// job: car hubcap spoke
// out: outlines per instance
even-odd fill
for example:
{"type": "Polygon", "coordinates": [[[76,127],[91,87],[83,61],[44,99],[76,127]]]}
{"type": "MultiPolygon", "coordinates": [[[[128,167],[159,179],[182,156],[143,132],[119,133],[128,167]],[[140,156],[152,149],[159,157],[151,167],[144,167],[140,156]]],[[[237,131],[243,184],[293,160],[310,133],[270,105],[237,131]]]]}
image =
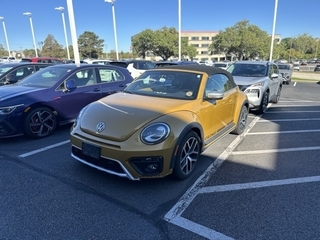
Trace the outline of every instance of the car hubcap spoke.
{"type": "Polygon", "coordinates": [[[197,161],[197,160],[199,153],[199,144],[196,138],[190,138],[185,144],[183,147],[181,154],[181,158],[180,162],[181,170],[183,173],[187,175],[188,174],[192,171],[197,161]]]}

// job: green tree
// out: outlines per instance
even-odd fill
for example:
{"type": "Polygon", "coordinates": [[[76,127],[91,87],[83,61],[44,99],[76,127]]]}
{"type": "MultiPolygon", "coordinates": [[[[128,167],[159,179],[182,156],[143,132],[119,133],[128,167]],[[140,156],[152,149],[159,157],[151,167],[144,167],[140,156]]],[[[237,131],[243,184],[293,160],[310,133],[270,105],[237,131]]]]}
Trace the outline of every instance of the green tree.
{"type": "Polygon", "coordinates": [[[155,38],[154,32],[150,29],[147,29],[145,30],[134,36],[133,35],[132,42],[132,50],[133,54],[144,59],[145,59],[147,51],[151,51],[155,38]]]}
{"type": "Polygon", "coordinates": [[[8,51],[4,48],[2,44],[0,44],[0,56],[7,56],[8,55],[8,51]]]}
{"type": "Polygon", "coordinates": [[[79,51],[80,56],[84,58],[97,58],[102,55],[103,55],[103,50],[104,44],[103,46],[104,41],[103,39],[99,39],[99,38],[95,33],[87,31],[84,32],[84,33],[80,35],[78,39],[79,51]]]}
{"type": "Polygon", "coordinates": [[[265,58],[269,55],[270,43],[271,39],[267,32],[263,31],[258,27],[249,23],[249,21],[245,20],[237,23],[233,26],[222,31],[216,36],[212,43],[209,47],[209,51],[213,53],[222,54],[230,54],[236,56],[239,60],[246,59],[250,59],[258,57],[261,58],[265,58]]]}
{"type": "Polygon", "coordinates": [[[24,52],[23,53],[24,57],[32,57],[36,56],[35,51],[34,49],[26,49],[22,51],[24,52]]]}
{"type": "Polygon", "coordinates": [[[53,57],[62,58],[66,58],[67,56],[66,49],[64,49],[62,45],[59,44],[56,40],[53,35],[49,34],[46,39],[45,39],[41,50],[40,53],[41,56],[53,57]]]}
{"type": "Polygon", "coordinates": [[[154,54],[154,55],[162,57],[163,60],[166,60],[172,56],[176,56],[178,51],[178,33],[175,28],[171,28],[163,27],[162,29],[154,31],[154,40],[153,45],[151,50],[154,54]]]}

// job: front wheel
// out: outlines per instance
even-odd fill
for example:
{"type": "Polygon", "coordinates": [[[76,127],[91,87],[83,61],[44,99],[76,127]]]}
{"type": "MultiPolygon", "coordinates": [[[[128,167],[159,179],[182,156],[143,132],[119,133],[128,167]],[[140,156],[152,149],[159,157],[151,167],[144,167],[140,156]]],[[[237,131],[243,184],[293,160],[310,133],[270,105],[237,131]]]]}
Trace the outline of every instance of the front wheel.
{"type": "Polygon", "coordinates": [[[234,134],[239,135],[243,133],[245,129],[247,121],[248,113],[248,108],[246,106],[242,106],[238,119],[238,121],[236,127],[232,132],[234,134]]]}
{"type": "Polygon", "coordinates": [[[266,112],[269,101],[269,93],[267,92],[265,92],[262,97],[259,109],[256,111],[260,114],[262,114],[266,112]]]}
{"type": "Polygon", "coordinates": [[[200,154],[201,148],[201,142],[199,137],[195,132],[191,131],[184,136],[184,137],[182,141],[179,146],[175,159],[175,165],[173,171],[173,176],[177,179],[181,180],[185,179],[190,176],[193,171],[194,170],[200,154]]]}
{"type": "Polygon", "coordinates": [[[33,110],[27,115],[24,124],[24,132],[28,137],[37,139],[38,138],[43,138],[49,136],[56,128],[57,123],[56,122],[56,118],[53,112],[48,108],[44,107],[40,107],[33,110]]]}

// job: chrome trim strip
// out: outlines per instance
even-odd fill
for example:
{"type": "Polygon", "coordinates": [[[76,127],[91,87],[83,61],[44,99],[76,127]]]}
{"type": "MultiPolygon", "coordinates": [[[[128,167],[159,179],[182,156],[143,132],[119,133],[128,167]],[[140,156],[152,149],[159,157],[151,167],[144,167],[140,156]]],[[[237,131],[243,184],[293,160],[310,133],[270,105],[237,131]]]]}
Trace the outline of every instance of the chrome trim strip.
{"type": "MultiPolygon", "coordinates": [[[[126,177],[131,180],[140,180],[140,178],[134,178],[123,165],[120,161],[112,159],[111,160],[119,163],[122,169],[124,170],[125,174],[121,174],[116,172],[105,169],[95,165],[87,162],[74,155],[75,154],[71,153],[71,156],[75,159],[85,164],[97,169],[108,173],[111,174],[121,177],[126,177]]],[[[73,145],[73,146],[77,148],[77,147],[73,145]]],[[[102,155],[101,157],[103,158],[102,155]]]]}

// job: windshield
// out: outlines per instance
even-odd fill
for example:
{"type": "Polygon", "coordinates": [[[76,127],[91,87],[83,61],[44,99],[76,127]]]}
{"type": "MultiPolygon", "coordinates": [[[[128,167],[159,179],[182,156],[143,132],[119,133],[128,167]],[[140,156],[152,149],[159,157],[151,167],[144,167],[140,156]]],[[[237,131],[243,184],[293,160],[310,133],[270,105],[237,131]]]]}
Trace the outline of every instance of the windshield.
{"type": "Polygon", "coordinates": [[[12,67],[6,66],[1,66],[0,64],[0,76],[2,76],[3,75],[11,69],[12,69],[12,67]]]}
{"type": "Polygon", "coordinates": [[[260,77],[267,76],[267,71],[268,69],[266,65],[262,64],[249,64],[237,63],[232,65],[227,69],[233,76],[252,77],[260,77]]]}
{"type": "Polygon", "coordinates": [[[196,99],[198,93],[199,87],[201,81],[202,75],[193,73],[174,71],[170,71],[152,71],[146,72],[141,75],[135,80],[127,86],[124,92],[133,94],[150,96],[167,98],[178,99],[184,99],[189,100],[196,99]]]}
{"type": "Polygon", "coordinates": [[[71,69],[66,68],[52,67],[48,67],[42,69],[31,75],[25,78],[25,79],[18,83],[18,85],[23,86],[29,86],[36,87],[49,88],[56,84],[59,80],[67,74],[71,69]]]}

